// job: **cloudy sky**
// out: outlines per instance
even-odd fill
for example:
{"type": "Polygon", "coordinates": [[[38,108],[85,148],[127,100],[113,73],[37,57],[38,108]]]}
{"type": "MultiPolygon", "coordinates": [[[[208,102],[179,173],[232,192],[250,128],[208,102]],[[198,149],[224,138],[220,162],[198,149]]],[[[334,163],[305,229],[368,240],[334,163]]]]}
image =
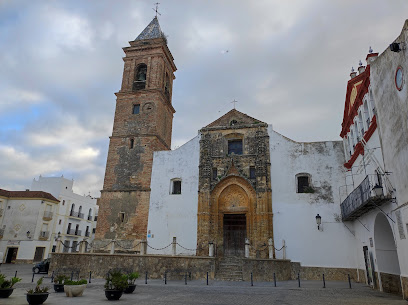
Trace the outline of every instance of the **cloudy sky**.
{"type": "MultiPolygon", "coordinates": [[[[358,0],[261,0],[253,1],[221,0],[162,0],[159,8],[161,29],[168,35],[169,46],[178,68],[173,90],[173,103],[176,110],[173,131],[173,148],[181,145],[196,135],[198,130],[230,110],[234,99],[238,100],[237,109],[270,124],[280,133],[296,141],[339,140],[346,86],[351,67],[357,68],[359,60],[365,61],[369,46],[381,53],[399,34],[408,14],[408,0],[358,0]]],[[[109,140],[112,130],[116,93],[120,87],[123,65],[123,48],[141,32],[154,16],[154,1],[129,0],[59,1],[0,0],[0,189],[21,190],[30,187],[32,179],[39,176],[64,176],[75,181],[75,191],[98,196],[102,187],[109,140]]]]}

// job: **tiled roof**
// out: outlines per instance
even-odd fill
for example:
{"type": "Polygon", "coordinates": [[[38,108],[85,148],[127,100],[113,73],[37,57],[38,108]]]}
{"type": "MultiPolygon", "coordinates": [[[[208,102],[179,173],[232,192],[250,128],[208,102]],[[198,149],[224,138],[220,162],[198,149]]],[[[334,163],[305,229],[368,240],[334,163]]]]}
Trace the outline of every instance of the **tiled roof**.
{"type": "Polygon", "coordinates": [[[150,39],[163,38],[165,37],[162,31],[161,30],[157,17],[154,17],[152,21],[149,24],[141,33],[135,40],[141,40],[150,39]]]}
{"type": "Polygon", "coordinates": [[[49,193],[41,191],[9,191],[2,189],[0,189],[0,196],[1,196],[9,198],[41,198],[59,202],[60,201],[49,193]]]}

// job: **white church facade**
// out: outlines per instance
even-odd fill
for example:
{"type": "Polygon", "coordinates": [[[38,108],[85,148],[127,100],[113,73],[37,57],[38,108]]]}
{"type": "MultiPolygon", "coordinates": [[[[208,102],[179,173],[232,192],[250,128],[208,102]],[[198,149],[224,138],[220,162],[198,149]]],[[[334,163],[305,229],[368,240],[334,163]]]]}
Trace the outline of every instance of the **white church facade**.
{"type": "MultiPolygon", "coordinates": [[[[306,278],[317,279],[324,272],[330,273],[333,279],[344,279],[353,271],[353,280],[367,283],[378,289],[407,296],[408,284],[408,246],[406,237],[408,226],[408,178],[406,173],[408,156],[406,113],[408,108],[406,79],[407,63],[406,38],[407,21],[397,42],[400,52],[387,49],[383,54],[368,53],[366,68],[361,64],[348,82],[340,136],[344,141],[296,142],[278,133],[268,124],[234,109],[200,130],[197,136],[175,150],[170,150],[172,122],[174,111],[171,93],[176,66],[156,17],[142,33],[125,48],[125,66],[121,90],[117,94],[117,102],[113,132],[111,137],[95,242],[101,249],[111,241],[119,241],[123,246],[122,253],[156,257],[179,256],[181,260],[189,260],[193,257],[207,257],[220,260],[233,257],[263,264],[265,260],[293,263],[290,273],[301,266],[306,278]],[[396,126],[389,109],[384,105],[391,105],[400,118],[396,126]],[[391,72],[384,78],[384,67],[389,67],[391,72]],[[398,145],[393,141],[399,136],[398,145]]],[[[217,266],[213,272],[217,278],[217,266]]]]}

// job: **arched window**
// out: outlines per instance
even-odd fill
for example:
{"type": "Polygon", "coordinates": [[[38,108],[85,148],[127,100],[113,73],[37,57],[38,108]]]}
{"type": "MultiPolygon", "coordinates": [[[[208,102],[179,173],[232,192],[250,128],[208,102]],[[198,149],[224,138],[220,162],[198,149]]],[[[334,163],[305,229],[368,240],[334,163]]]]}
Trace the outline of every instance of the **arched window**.
{"type": "Polygon", "coordinates": [[[133,86],[133,91],[144,89],[145,89],[145,87],[147,76],[147,65],[145,64],[140,64],[136,69],[134,81],[133,86]]]}
{"type": "Polygon", "coordinates": [[[92,220],[92,210],[90,207],[88,215],[88,220],[92,220]]]}
{"type": "Polygon", "coordinates": [[[70,216],[73,216],[74,212],[75,204],[72,204],[71,207],[70,216]]]}
{"type": "Polygon", "coordinates": [[[71,234],[71,231],[70,233],[71,229],[71,223],[68,223],[67,232],[67,234],[71,234]]]}
{"type": "Polygon", "coordinates": [[[176,194],[181,194],[181,179],[177,178],[171,180],[171,187],[170,185],[171,190],[171,194],[175,195],[176,194]]]}
{"type": "Polygon", "coordinates": [[[79,224],[77,224],[76,227],[75,231],[75,235],[79,235],[80,231],[79,233],[79,224]]]}
{"type": "Polygon", "coordinates": [[[300,173],[296,175],[296,187],[297,193],[314,193],[314,190],[311,185],[311,175],[307,173],[300,173]]]}
{"type": "Polygon", "coordinates": [[[365,128],[364,127],[362,115],[361,111],[360,110],[358,116],[359,128],[361,133],[361,137],[363,137],[365,132],[365,128]]]}
{"type": "Polygon", "coordinates": [[[364,101],[363,109],[365,122],[366,127],[367,131],[370,125],[371,119],[369,113],[367,100],[364,101]]]}

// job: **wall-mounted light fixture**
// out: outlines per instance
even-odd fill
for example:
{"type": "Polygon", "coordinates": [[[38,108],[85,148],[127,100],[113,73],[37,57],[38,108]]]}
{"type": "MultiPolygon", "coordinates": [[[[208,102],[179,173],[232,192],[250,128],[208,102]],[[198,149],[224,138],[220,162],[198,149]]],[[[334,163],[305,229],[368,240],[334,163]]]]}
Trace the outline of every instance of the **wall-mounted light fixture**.
{"type": "Polygon", "coordinates": [[[372,190],[377,198],[377,196],[382,196],[383,194],[383,187],[380,185],[376,184],[372,189],[372,190]]]}
{"type": "Polygon", "coordinates": [[[316,222],[318,229],[319,231],[320,229],[321,221],[321,217],[318,213],[315,218],[316,218],[316,222]]]}
{"type": "Polygon", "coordinates": [[[27,234],[27,238],[31,238],[31,237],[30,233],[31,235],[30,231],[27,231],[26,236],[27,234]]]}

